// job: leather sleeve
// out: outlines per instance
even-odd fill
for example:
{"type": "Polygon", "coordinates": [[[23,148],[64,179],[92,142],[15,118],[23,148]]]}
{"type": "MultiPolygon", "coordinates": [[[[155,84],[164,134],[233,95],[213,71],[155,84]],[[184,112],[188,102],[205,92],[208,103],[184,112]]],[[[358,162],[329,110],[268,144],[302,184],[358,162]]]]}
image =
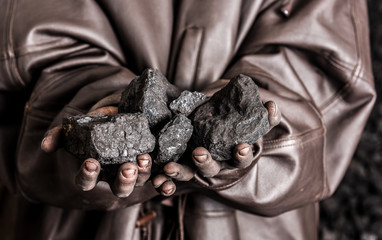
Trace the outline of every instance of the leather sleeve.
{"type": "Polygon", "coordinates": [[[150,184],[137,188],[132,195],[125,199],[114,197],[108,185],[101,182],[93,191],[83,192],[76,188],[74,181],[76,173],[82,162],[62,149],[54,153],[45,153],[39,148],[45,132],[49,129],[60,124],[62,117],[86,113],[95,103],[118,90],[125,88],[135,75],[128,69],[117,38],[108,19],[95,1],[68,1],[64,4],[60,1],[50,1],[36,8],[35,3],[28,1],[11,1],[7,9],[8,22],[13,25],[9,28],[9,35],[13,42],[14,48],[8,48],[9,56],[5,59],[9,65],[15,62],[21,64],[14,68],[9,68],[12,74],[1,82],[0,88],[8,90],[13,89],[31,89],[31,95],[25,107],[24,116],[19,139],[15,167],[15,175],[18,191],[26,198],[34,202],[41,202],[57,206],[92,209],[112,209],[129,206],[150,198],[157,194],[150,184]],[[17,59],[12,58],[13,54],[17,54],[17,59]]]}
{"type": "MultiPolygon", "coordinates": [[[[197,181],[209,190],[210,194],[238,209],[262,215],[275,215],[327,197],[334,192],[344,174],[354,152],[362,131],[375,100],[375,93],[370,63],[367,14],[365,1],[352,0],[342,1],[322,0],[324,1],[291,1],[292,6],[289,17],[282,16],[279,4],[273,4],[259,15],[241,47],[233,64],[227,71],[223,78],[230,79],[234,76],[241,73],[251,76],[260,87],[260,93],[264,101],[272,100],[276,102],[282,113],[282,122],[264,137],[261,153],[257,163],[244,170],[223,170],[217,177],[211,178],[196,177],[197,181]]],[[[224,86],[225,80],[214,84],[217,88],[224,86]]]]}

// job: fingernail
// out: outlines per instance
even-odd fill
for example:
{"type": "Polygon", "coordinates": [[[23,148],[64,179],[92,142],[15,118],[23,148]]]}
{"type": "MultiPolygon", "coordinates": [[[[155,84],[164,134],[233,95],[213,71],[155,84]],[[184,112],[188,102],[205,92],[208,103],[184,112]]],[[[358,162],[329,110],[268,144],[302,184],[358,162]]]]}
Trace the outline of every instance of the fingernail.
{"type": "Polygon", "coordinates": [[[277,112],[277,104],[276,106],[275,102],[271,101],[267,103],[267,106],[270,116],[275,116],[277,112]]]}
{"type": "Polygon", "coordinates": [[[171,177],[175,177],[179,175],[179,172],[173,172],[169,173],[167,173],[165,174],[171,177]]]}
{"type": "Polygon", "coordinates": [[[267,107],[269,112],[274,112],[275,109],[274,106],[273,102],[267,102],[267,106],[265,107],[267,107]]]}
{"type": "Polygon", "coordinates": [[[51,151],[50,150],[49,147],[51,139],[51,136],[48,136],[44,138],[41,143],[41,149],[47,152],[51,151]]]}
{"type": "Polygon", "coordinates": [[[138,160],[138,163],[139,167],[144,168],[146,168],[148,166],[149,162],[149,160],[145,159],[142,159],[138,160]]]}
{"type": "Polygon", "coordinates": [[[207,155],[194,155],[194,159],[198,162],[201,163],[203,163],[207,161],[207,155]]]}
{"type": "Polygon", "coordinates": [[[134,169],[126,169],[122,170],[122,173],[123,177],[127,178],[131,178],[132,177],[136,174],[136,170],[134,169]]]}
{"type": "Polygon", "coordinates": [[[85,169],[89,172],[91,173],[96,171],[97,169],[97,165],[94,163],[90,161],[86,161],[85,164],[85,169]]]}
{"type": "Polygon", "coordinates": [[[277,106],[274,102],[273,104],[273,115],[276,116],[277,116],[278,111],[278,107],[277,106]]]}
{"type": "Polygon", "coordinates": [[[166,188],[162,189],[162,192],[166,194],[167,195],[171,194],[176,190],[172,187],[168,187],[170,188],[166,188]]]}
{"type": "Polygon", "coordinates": [[[45,147],[44,147],[47,137],[43,138],[43,139],[41,143],[41,149],[45,150],[45,147]]]}
{"type": "Polygon", "coordinates": [[[239,154],[242,156],[246,156],[249,152],[249,147],[246,147],[244,148],[240,150],[239,149],[239,154]]]}

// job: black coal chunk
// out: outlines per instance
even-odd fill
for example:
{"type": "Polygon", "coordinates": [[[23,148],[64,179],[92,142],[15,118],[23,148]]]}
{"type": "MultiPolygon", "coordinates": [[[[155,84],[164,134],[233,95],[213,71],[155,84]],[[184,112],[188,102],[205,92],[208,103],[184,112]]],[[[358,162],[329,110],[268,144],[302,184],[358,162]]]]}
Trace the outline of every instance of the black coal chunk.
{"type": "Polygon", "coordinates": [[[149,68],[131,82],[122,94],[121,101],[119,108],[119,113],[131,113],[142,112],[148,120],[150,127],[154,127],[158,124],[170,119],[172,115],[167,106],[169,100],[168,96],[174,97],[179,95],[176,88],[168,82],[168,81],[159,70],[149,68]]]}
{"type": "Polygon", "coordinates": [[[206,101],[206,97],[203,93],[197,92],[191,92],[186,90],[181,93],[181,94],[178,98],[171,102],[169,107],[174,114],[181,114],[187,116],[193,112],[197,107],[201,105],[206,101]]]}
{"type": "Polygon", "coordinates": [[[192,136],[193,128],[191,124],[191,120],[186,117],[182,115],[178,115],[163,128],[159,134],[158,145],[158,154],[156,160],[155,158],[155,163],[161,165],[171,161],[178,161],[187,148],[187,143],[192,136]]]}
{"type": "Polygon", "coordinates": [[[269,131],[270,127],[268,120],[268,113],[261,101],[258,91],[258,87],[250,77],[243,75],[238,75],[230,81],[228,85],[218,92],[213,95],[210,100],[203,105],[197,108],[191,116],[191,120],[193,121],[194,131],[192,138],[192,143],[193,147],[203,146],[209,150],[213,158],[222,161],[232,159],[232,151],[235,146],[240,143],[245,143],[252,144],[269,131]]]}
{"type": "Polygon", "coordinates": [[[149,129],[148,121],[142,113],[136,113],[134,114],[120,114],[108,116],[100,114],[96,114],[70,117],[63,119],[63,127],[65,136],[64,141],[65,149],[81,159],[94,158],[98,160],[102,165],[113,164],[119,164],[130,161],[135,162],[137,155],[152,152],[155,147],[155,138],[151,133],[149,129]]]}

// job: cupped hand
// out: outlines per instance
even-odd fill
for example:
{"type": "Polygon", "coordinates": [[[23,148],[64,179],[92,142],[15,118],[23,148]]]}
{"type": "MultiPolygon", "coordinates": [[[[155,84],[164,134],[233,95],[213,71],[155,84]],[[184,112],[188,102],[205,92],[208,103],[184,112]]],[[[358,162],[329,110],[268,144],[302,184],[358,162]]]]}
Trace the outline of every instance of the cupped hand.
{"type": "Polygon", "coordinates": [[[190,181],[194,176],[197,173],[205,177],[212,178],[219,174],[224,169],[231,168],[246,168],[256,159],[254,156],[255,147],[246,143],[242,143],[235,146],[233,157],[231,161],[218,161],[212,158],[208,150],[202,147],[199,147],[193,150],[192,155],[192,159],[194,166],[193,168],[189,166],[174,162],[167,163],[163,168],[164,174],[160,174],[153,177],[152,182],[153,185],[162,196],[170,196],[174,194],[176,190],[176,185],[173,180],[180,181],[190,181]]]}
{"type": "MultiPolygon", "coordinates": [[[[136,186],[143,186],[150,177],[152,164],[152,160],[150,154],[142,154],[137,156],[136,163],[129,162],[125,163],[120,166],[114,179],[107,180],[114,195],[121,198],[128,197],[136,186]]],[[[101,165],[95,158],[89,158],[84,160],[75,178],[75,182],[79,189],[83,191],[89,191],[95,188],[100,178],[101,165]]],[[[48,131],[47,132],[41,144],[41,149],[48,153],[54,152],[61,147],[62,135],[63,130],[62,126],[57,126],[48,131]]],[[[89,114],[101,113],[105,115],[112,115],[118,113],[118,107],[107,106],[109,107],[103,107],[88,113],[89,114]]]]}
{"type": "MultiPolygon", "coordinates": [[[[170,196],[176,192],[176,186],[173,180],[182,181],[189,181],[194,177],[196,173],[208,178],[212,178],[219,174],[224,169],[238,168],[239,169],[246,168],[259,158],[260,153],[260,149],[262,149],[262,137],[257,142],[252,145],[245,143],[241,143],[235,146],[231,161],[218,161],[212,158],[208,150],[202,147],[199,147],[193,150],[192,155],[192,160],[194,167],[188,166],[173,162],[170,162],[163,167],[164,174],[160,174],[153,177],[152,182],[153,186],[164,196],[170,196]]],[[[270,125],[270,129],[279,124],[281,119],[281,114],[275,102],[269,101],[264,104],[268,111],[268,120],[270,125]]]]}

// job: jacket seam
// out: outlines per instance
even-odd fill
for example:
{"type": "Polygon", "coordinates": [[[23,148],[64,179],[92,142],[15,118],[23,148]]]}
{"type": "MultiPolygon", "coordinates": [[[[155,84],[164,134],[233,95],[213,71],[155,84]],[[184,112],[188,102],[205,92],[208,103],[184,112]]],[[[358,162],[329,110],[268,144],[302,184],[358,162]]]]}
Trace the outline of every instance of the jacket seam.
{"type": "MultiPolygon", "coordinates": [[[[326,55],[326,56],[318,51],[314,51],[313,53],[315,53],[319,55],[325,60],[329,61],[332,65],[334,67],[341,71],[352,70],[354,65],[345,61],[344,61],[339,58],[334,57],[336,56],[330,55],[326,55]]],[[[246,56],[256,55],[257,53],[256,51],[252,52],[253,51],[247,51],[249,52],[244,52],[240,54],[238,54],[238,59],[242,58],[246,56]]],[[[277,46],[282,47],[284,47],[288,49],[300,49],[293,46],[288,45],[284,44],[280,44],[277,46]]]]}
{"type": "Polygon", "coordinates": [[[17,48],[13,48],[14,52],[14,55],[10,56],[8,55],[0,57],[0,61],[5,61],[11,59],[16,59],[20,57],[26,56],[32,54],[38,53],[46,51],[46,49],[34,50],[27,51],[26,49],[29,47],[38,47],[43,46],[47,44],[51,44],[57,42],[60,44],[55,45],[54,48],[57,48],[65,46],[69,43],[76,43],[76,41],[68,38],[64,40],[56,40],[44,42],[38,44],[34,44],[22,46],[17,48]],[[23,52],[24,48],[26,50],[23,52]],[[17,52],[20,52],[18,55],[17,52]]]}
{"type": "Polygon", "coordinates": [[[192,89],[195,89],[197,82],[197,80],[199,76],[199,72],[198,70],[200,65],[201,57],[203,50],[203,46],[205,34],[205,30],[203,27],[199,27],[195,26],[196,27],[189,27],[192,28],[201,29],[201,34],[202,34],[199,46],[198,47],[197,56],[197,60],[195,65],[194,74],[192,85],[192,89]]]}
{"type": "Polygon", "coordinates": [[[14,1],[10,0],[7,5],[7,8],[5,16],[4,25],[4,30],[2,38],[3,38],[4,45],[4,49],[2,53],[5,56],[3,57],[7,57],[9,54],[8,48],[9,46],[8,42],[9,38],[8,36],[9,34],[10,22],[10,18],[11,10],[12,6],[11,6],[13,2],[14,1]]]}
{"type": "Polygon", "coordinates": [[[264,150],[269,149],[278,149],[286,147],[297,146],[301,146],[306,144],[323,137],[324,136],[325,136],[324,132],[323,132],[317,136],[310,138],[307,140],[303,141],[299,141],[299,139],[296,139],[292,140],[294,143],[287,144],[274,146],[264,146],[264,150]]]}
{"type": "Polygon", "coordinates": [[[286,52],[284,48],[280,50],[282,52],[285,57],[286,62],[288,63],[292,71],[296,77],[296,78],[300,83],[303,87],[306,93],[309,97],[310,99],[308,100],[312,101],[313,105],[315,106],[317,105],[313,102],[313,98],[311,94],[308,90],[306,86],[303,82],[301,78],[293,65],[292,65],[288,55],[287,50],[286,52]]]}
{"type": "MultiPolygon", "coordinates": [[[[8,0],[7,8],[5,16],[4,25],[4,30],[2,38],[3,38],[4,45],[4,49],[2,52],[2,56],[3,54],[4,58],[7,58],[9,54],[9,49],[8,51],[9,45],[8,41],[9,39],[8,34],[9,36],[10,20],[10,14],[12,6],[13,1],[11,0],[9,2],[8,0]]],[[[9,61],[5,61],[4,64],[5,67],[4,67],[10,79],[13,79],[12,73],[10,70],[10,65],[9,61]]]]}
{"type": "MultiPolygon", "coordinates": [[[[301,134],[289,137],[279,139],[271,140],[264,140],[264,145],[270,144],[283,143],[281,142],[292,141],[297,141],[306,137],[306,136],[313,135],[317,132],[325,132],[322,130],[326,129],[323,127],[319,127],[321,128],[317,128],[313,129],[301,134]]],[[[321,134],[322,133],[318,134],[321,135],[321,134]]]]}
{"type": "Polygon", "coordinates": [[[25,87],[25,83],[22,79],[18,68],[17,63],[15,56],[15,52],[13,48],[14,46],[12,30],[13,30],[14,18],[14,13],[16,6],[17,2],[16,1],[18,0],[11,0],[9,4],[8,14],[7,19],[8,19],[6,28],[5,36],[6,48],[6,52],[5,56],[8,56],[11,61],[6,61],[6,65],[9,72],[10,77],[14,80],[15,84],[16,84],[22,87],[25,87]]]}
{"type": "Polygon", "coordinates": [[[355,11],[354,1],[348,0],[349,6],[349,11],[351,16],[351,20],[353,27],[354,35],[354,39],[357,56],[357,59],[355,64],[351,70],[351,75],[348,79],[349,81],[342,88],[337,91],[335,95],[330,98],[327,102],[320,107],[321,112],[325,112],[333,106],[337,105],[340,100],[347,94],[358,80],[361,79],[360,77],[362,66],[360,54],[360,49],[358,35],[359,35],[356,20],[357,17],[355,11]]]}
{"type": "Polygon", "coordinates": [[[359,69],[356,78],[354,79],[354,83],[359,80],[363,81],[361,82],[366,82],[369,86],[373,87],[370,83],[370,81],[367,81],[366,78],[362,77],[361,78],[361,74],[365,68],[365,66],[366,65],[362,64],[361,56],[360,51],[361,53],[361,46],[364,46],[360,44],[360,39],[359,39],[361,35],[358,30],[359,30],[360,26],[359,25],[359,18],[357,12],[357,8],[356,4],[360,4],[359,1],[355,1],[353,0],[352,3],[352,9],[351,7],[352,13],[352,22],[354,27],[355,35],[355,39],[357,50],[357,57],[358,57],[357,61],[359,65],[359,69]]]}

